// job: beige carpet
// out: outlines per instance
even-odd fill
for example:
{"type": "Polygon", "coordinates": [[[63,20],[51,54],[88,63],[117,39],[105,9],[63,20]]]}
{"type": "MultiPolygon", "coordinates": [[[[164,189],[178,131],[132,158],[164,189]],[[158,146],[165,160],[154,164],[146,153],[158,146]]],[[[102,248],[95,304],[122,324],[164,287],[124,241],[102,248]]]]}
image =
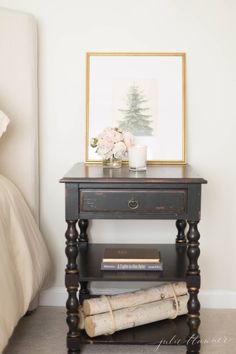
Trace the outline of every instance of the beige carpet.
{"type": "MultiPolygon", "coordinates": [[[[64,308],[56,307],[40,307],[31,315],[22,319],[16,329],[4,354],[66,354],[65,340],[65,336],[67,329],[65,322],[65,312],[64,308]]],[[[202,345],[201,354],[231,354],[236,353],[236,310],[207,310],[203,309],[201,312],[201,319],[202,321],[200,334],[203,343],[202,345]]],[[[133,354],[151,354],[149,353],[165,354],[186,353],[185,346],[163,346],[159,348],[155,346],[119,345],[87,345],[83,347],[82,354],[109,354],[113,353],[120,354],[128,353],[133,354]]]]}

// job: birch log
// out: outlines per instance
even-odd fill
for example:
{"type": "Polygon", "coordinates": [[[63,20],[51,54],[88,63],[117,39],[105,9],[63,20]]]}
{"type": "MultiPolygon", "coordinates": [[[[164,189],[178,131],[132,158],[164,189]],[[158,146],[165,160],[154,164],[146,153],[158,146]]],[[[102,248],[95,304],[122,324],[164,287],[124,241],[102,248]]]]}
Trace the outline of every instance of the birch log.
{"type": "MultiPolygon", "coordinates": [[[[134,292],[125,293],[117,295],[108,296],[109,300],[112,310],[115,310],[152,302],[169,298],[174,297],[173,290],[171,283],[143,290],[139,290],[134,292]]],[[[83,308],[85,316],[97,314],[106,312],[110,311],[109,305],[104,297],[97,297],[99,298],[88,299],[84,300],[83,304],[83,308]]],[[[175,290],[176,296],[179,296],[187,294],[187,288],[185,282],[177,282],[172,284],[175,290]]]]}
{"type": "Polygon", "coordinates": [[[79,311],[78,309],[79,313],[79,329],[82,329],[80,330],[84,329],[85,325],[85,317],[84,313],[83,308],[82,306],[79,306],[79,311]]]}
{"type": "MultiPolygon", "coordinates": [[[[85,330],[89,337],[93,337],[106,334],[105,335],[114,333],[116,331],[138,326],[153,322],[170,318],[173,318],[176,314],[176,308],[175,301],[172,297],[172,299],[167,299],[162,301],[158,301],[140,305],[105,313],[89,316],[85,318],[85,330]]],[[[188,295],[184,295],[177,298],[179,303],[178,310],[178,315],[182,315],[187,313],[187,307],[188,295]]]]}

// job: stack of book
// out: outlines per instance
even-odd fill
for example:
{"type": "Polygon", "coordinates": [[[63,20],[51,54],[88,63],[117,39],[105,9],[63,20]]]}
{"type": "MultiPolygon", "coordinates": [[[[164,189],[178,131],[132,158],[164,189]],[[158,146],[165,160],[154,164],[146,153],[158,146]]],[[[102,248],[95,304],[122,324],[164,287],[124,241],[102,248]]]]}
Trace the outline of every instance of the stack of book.
{"type": "Polygon", "coordinates": [[[159,250],[154,248],[105,248],[104,255],[101,264],[101,270],[122,271],[163,271],[163,263],[161,259],[159,250]]]}

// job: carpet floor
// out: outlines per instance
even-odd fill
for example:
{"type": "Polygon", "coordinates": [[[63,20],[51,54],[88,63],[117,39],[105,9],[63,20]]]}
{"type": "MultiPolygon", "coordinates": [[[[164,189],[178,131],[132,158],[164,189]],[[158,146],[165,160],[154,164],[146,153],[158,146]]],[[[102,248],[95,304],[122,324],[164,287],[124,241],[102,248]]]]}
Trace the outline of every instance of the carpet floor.
{"type": "MultiPolygon", "coordinates": [[[[66,354],[65,337],[67,330],[65,319],[65,312],[64,308],[56,307],[40,307],[29,316],[22,318],[15,330],[15,331],[4,354],[66,354]]],[[[232,354],[236,352],[236,310],[222,310],[202,309],[201,314],[201,339],[202,343],[201,354],[232,354]]],[[[165,354],[186,353],[185,346],[161,346],[161,347],[146,345],[103,345],[84,345],[81,354],[112,354],[110,353],[122,354],[126,353],[129,354],[165,354]]]]}

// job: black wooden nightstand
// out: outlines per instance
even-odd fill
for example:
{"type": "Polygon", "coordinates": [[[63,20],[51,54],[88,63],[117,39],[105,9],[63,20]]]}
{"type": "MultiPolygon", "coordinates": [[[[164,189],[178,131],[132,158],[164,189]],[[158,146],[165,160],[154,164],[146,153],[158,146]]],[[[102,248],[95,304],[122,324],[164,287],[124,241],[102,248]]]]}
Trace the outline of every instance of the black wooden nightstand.
{"type": "MultiPolygon", "coordinates": [[[[79,354],[81,343],[150,344],[187,344],[187,353],[199,353],[200,347],[198,328],[200,324],[200,304],[198,298],[198,293],[200,286],[200,273],[198,262],[200,252],[199,245],[200,236],[197,226],[200,219],[201,199],[201,184],[208,183],[203,179],[197,176],[188,165],[159,166],[149,165],[146,172],[130,172],[127,166],[123,166],[119,169],[103,169],[102,165],[78,163],[59,181],[65,183],[66,195],[66,221],[68,226],[66,233],[66,253],[68,261],[66,268],[65,282],[68,293],[67,307],[67,322],[69,329],[67,336],[68,354],[79,354]],[[89,297],[89,291],[87,285],[91,281],[186,281],[189,293],[188,310],[188,316],[180,316],[173,320],[167,320],[117,332],[112,335],[89,338],[84,331],[79,331],[78,326],[79,319],[78,314],[79,301],[89,297]],[[159,244],[165,270],[161,272],[110,272],[100,271],[100,265],[104,249],[109,246],[115,247],[115,245],[108,244],[89,244],[87,230],[89,219],[169,219],[176,220],[177,234],[174,244],[159,244]],[[186,241],[185,230],[187,222],[189,226],[186,241]],[[80,294],[78,299],[77,294],[80,283],[80,294]],[[79,235],[76,226],[77,222],[80,230],[79,235]]],[[[146,248],[154,245],[145,244],[146,248]]],[[[131,245],[122,245],[127,248],[131,245]]],[[[144,245],[135,245],[136,248],[144,245]]]]}

